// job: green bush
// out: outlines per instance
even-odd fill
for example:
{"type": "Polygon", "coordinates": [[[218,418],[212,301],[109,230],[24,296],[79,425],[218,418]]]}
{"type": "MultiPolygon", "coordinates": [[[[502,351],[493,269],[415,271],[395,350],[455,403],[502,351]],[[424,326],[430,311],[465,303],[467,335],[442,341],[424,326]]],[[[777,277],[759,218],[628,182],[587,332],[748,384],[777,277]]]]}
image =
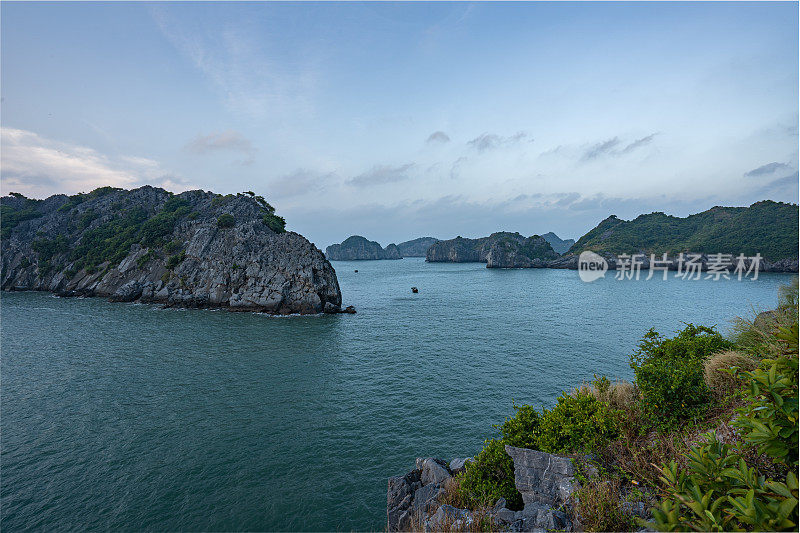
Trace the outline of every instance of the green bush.
{"type": "Polygon", "coordinates": [[[235,226],[235,218],[230,214],[223,214],[218,217],[217,222],[217,226],[221,228],[229,228],[235,226]]]}
{"type": "Polygon", "coordinates": [[[276,233],[281,233],[285,232],[285,220],[284,218],[274,214],[275,213],[268,212],[263,215],[262,219],[263,223],[276,233]]]}
{"type": "Polygon", "coordinates": [[[174,240],[167,243],[164,247],[164,251],[169,254],[173,254],[180,250],[183,246],[183,242],[178,240],[174,240]]]}
{"type": "Polygon", "coordinates": [[[640,391],[642,410],[651,422],[663,428],[672,427],[679,422],[696,414],[707,401],[709,396],[709,391],[704,381],[703,368],[703,361],[713,353],[731,348],[732,344],[721,336],[713,327],[688,325],[673,338],[664,338],[651,328],[640,342],[637,351],[630,356],[630,365],[634,372],[636,385],[640,391]]]}
{"type": "Polygon", "coordinates": [[[32,249],[38,254],[39,261],[49,262],[56,256],[69,251],[69,243],[65,236],[59,235],[54,239],[36,239],[31,245],[32,249]]]}
{"type": "Polygon", "coordinates": [[[517,491],[514,481],[514,468],[513,459],[505,452],[504,443],[500,440],[492,439],[485,442],[483,450],[475,457],[475,461],[467,464],[464,472],[459,476],[460,490],[464,499],[472,503],[473,507],[492,505],[500,498],[505,498],[508,509],[519,510],[523,505],[521,494],[517,491]]]}
{"type": "Polygon", "coordinates": [[[181,252],[181,253],[170,256],[167,261],[166,267],[171,270],[180,264],[184,260],[186,256],[185,252],[181,252]]]}
{"type": "Polygon", "coordinates": [[[797,530],[798,518],[798,481],[795,472],[788,472],[783,482],[767,480],[747,464],[741,456],[733,452],[729,445],[719,442],[713,433],[709,433],[705,444],[692,448],[686,456],[688,460],[688,472],[680,471],[674,461],[661,469],[661,479],[665,488],[665,495],[659,506],[653,509],[654,525],[659,531],[754,531],[797,530]]]}
{"type": "Polygon", "coordinates": [[[781,328],[775,335],[776,339],[783,342],[785,346],[785,353],[774,359],[764,359],[759,369],[741,373],[750,380],[750,389],[747,396],[748,404],[738,410],[741,416],[732,424],[744,430],[744,439],[757,447],[759,453],[765,453],[781,463],[789,465],[796,469],[798,465],[798,373],[798,323],[796,322],[790,327],[781,328]]]}
{"type": "Polygon", "coordinates": [[[503,424],[495,426],[502,434],[502,439],[504,443],[515,447],[536,449],[538,445],[539,431],[541,416],[539,412],[529,405],[518,406],[514,403],[515,416],[507,418],[503,424]]]}
{"type": "Polygon", "coordinates": [[[591,394],[578,392],[573,395],[562,393],[556,406],[550,411],[544,410],[539,426],[536,448],[547,453],[557,453],[598,450],[608,442],[619,435],[618,427],[619,411],[612,409],[607,403],[600,401],[591,394]]]}

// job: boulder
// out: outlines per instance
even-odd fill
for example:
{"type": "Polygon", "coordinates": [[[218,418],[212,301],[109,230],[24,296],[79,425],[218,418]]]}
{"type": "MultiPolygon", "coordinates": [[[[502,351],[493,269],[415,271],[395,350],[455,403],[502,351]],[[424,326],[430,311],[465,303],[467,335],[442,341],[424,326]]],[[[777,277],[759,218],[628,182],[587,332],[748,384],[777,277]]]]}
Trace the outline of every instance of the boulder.
{"type": "Polygon", "coordinates": [[[512,458],[514,462],[515,482],[516,487],[522,495],[524,504],[543,504],[554,508],[558,508],[567,503],[571,494],[578,487],[574,477],[575,471],[571,458],[547,453],[530,449],[518,448],[506,445],[505,450],[512,458]]]}
{"type": "Polygon", "coordinates": [[[421,468],[421,480],[423,485],[426,485],[430,483],[442,484],[446,480],[451,477],[451,475],[447,468],[437,460],[433,458],[427,458],[422,461],[421,468]]]}
{"type": "Polygon", "coordinates": [[[464,471],[467,463],[470,463],[476,460],[472,457],[468,457],[466,458],[454,458],[449,464],[449,468],[453,475],[456,475],[464,471]]]}
{"type": "Polygon", "coordinates": [[[445,504],[440,506],[434,515],[426,521],[426,529],[437,531],[445,529],[450,529],[459,530],[472,523],[472,515],[468,509],[460,509],[450,505],[445,504]]]}

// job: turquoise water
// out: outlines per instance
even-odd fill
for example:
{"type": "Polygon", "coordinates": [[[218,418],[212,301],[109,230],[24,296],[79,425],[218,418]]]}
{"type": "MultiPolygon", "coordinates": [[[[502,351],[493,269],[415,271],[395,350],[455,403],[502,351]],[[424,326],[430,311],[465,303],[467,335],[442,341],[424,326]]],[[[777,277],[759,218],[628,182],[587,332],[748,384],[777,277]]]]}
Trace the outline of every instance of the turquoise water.
{"type": "Polygon", "coordinates": [[[561,390],[571,388],[599,373],[630,379],[627,356],[649,326],[669,333],[692,321],[728,329],[730,317],[775,306],[778,286],[790,276],[762,274],[758,281],[618,281],[607,279],[583,284],[574,270],[490,270],[479,264],[426,264],[421,258],[396,261],[334,262],[346,303],[357,306],[357,315],[276,318],[261,315],[191,310],[161,310],[154,306],[110,303],[100,299],[60,299],[44,293],[6,293],[2,295],[2,511],[2,529],[84,530],[381,530],[384,524],[386,477],[410,470],[417,455],[452,457],[476,453],[496,422],[512,412],[511,401],[550,405],[561,390]]]}

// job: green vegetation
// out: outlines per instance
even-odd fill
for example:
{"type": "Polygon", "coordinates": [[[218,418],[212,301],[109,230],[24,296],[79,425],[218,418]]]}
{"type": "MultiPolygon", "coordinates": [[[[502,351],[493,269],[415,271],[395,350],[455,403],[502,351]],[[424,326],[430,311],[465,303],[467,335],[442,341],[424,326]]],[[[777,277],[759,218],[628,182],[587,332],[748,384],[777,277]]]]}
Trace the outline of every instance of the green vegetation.
{"type": "Polygon", "coordinates": [[[235,224],[235,218],[230,214],[225,213],[219,216],[217,220],[217,226],[221,228],[232,228],[235,224]]]}
{"type": "Polygon", "coordinates": [[[651,421],[665,428],[690,418],[706,403],[710,392],[704,381],[703,361],[715,352],[731,348],[732,344],[721,336],[713,327],[696,326],[689,324],[673,338],[667,340],[652,329],[646,333],[637,350],[631,357],[631,367],[634,372],[636,384],[640,392],[643,410],[651,421]]]}
{"type": "Polygon", "coordinates": [[[523,505],[514,485],[513,462],[503,449],[506,444],[575,456],[581,488],[574,495],[572,511],[579,514],[584,531],[633,531],[645,526],[667,531],[797,530],[798,520],[798,286],[796,281],[790,286],[782,288],[779,309],[751,320],[738,319],[732,338],[726,339],[713,328],[689,324],[670,339],[649,330],[630,359],[635,378],[634,384],[598,377],[569,394],[562,394],[554,408],[538,410],[529,405],[514,405],[515,414],[496,427],[501,436],[485,441],[484,448],[448,488],[447,501],[483,510],[503,496],[512,510],[523,505]],[[626,502],[645,501],[651,507],[654,521],[648,524],[632,515],[626,502]],[[588,456],[599,473],[589,479],[583,466],[588,456]]]}
{"type": "Polygon", "coordinates": [[[180,253],[173,255],[169,257],[166,263],[166,267],[171,270],[178,266],[184,260],[186,256],[185,252],[180,252],[180,253]]]}
{"type": "Polygon", "coordinates": [[[746,208],[718,207],[684,218],[675,217],[658,212],[639,216],[631,221],[624,221],[614,216],[609,217],[585,235],[570,249],[571,254],[587,250],[615,254],[653,253],[659,256],[664,253],[674,256],[681,252],[742,254],[754,257],[758,252],[766,259],[772,261],[788,258],[797,258],[798,205],[766,200],[746,208]]]}
{"type": "Polygon", "coordinates": [[[24,201],[22,207],[13,207],[4,203],[0,207],[0,225],[2,228],[0,235],[2,239],[9,238],[12,230],[20,223],[24,221],[42,217],[43,213],[39,212],[38,208],[42,200],[29,199],[18,193],[10,193],[10,195],[24,201]]]}

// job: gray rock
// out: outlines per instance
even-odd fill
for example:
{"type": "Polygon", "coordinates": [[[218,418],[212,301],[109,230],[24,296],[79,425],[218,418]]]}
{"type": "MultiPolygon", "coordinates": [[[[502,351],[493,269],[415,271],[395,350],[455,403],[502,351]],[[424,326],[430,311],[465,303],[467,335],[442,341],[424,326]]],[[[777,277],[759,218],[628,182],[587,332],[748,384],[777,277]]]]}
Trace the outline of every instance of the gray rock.
{"type": "Polygon", "coordinates": [[[496,512],[500,510],[501,509],[505,508],[507,503],[505,499],[505,498],[500,497],[494,505],[492,509],[492,512],[496,512]]]}
{"type": "Polygon", "coordinates": [[[557,508],[567,503],[570,496],[577,486],[574,477],[574,467],[570,458],[546,453],[535,450],[513,447],[505,445],[505,450],[514,460],[515,482],[516,487],[521,493],[526,506],[530,503],[538,503],[557,508]]]}
{"type": "Polygon", "coordinates": [[[516,520],[515,516],[517,514],[513,511],[504,507],[494,513],[495,519],[503,523],[508,524],[512,523],[516,520]]]}
{"type": "Polygon", "coordinates": [[[422,462],[421,475],[421,480],[423,485],[426,485],[430,483],[435,483],[440,485],[447,479],[451,477],[451,475],[445,466],[435,459],[431,458],[427,458],[422,462]]]}
{"type": "Polygon", "coordinates": [[[465,470],[466,464],[474,462],[476,460],[472,457],[468,457],[466,458],[454,458],[449,464],[449,468],[453,475],[463,472],[465,470]]]}
{"type": "Polygon", "coordinates": [[[79,202],[59,194],[40,202],[14,197],[2,197],[2,206],[22,210],[31,204],[40,216],[18,223],[0,245],[3,266],[0,284],[3,290],[45,290],[68,296],[99,296],[121,301],[143,301],[179,307],[219,307],[239,311],[255,311],[277,314],[338,312],[341,307],[341,294],[335,272],[320,250],[299,234],[291,232],[277,233],[266,224],[272,212],[268,204],[248,195],[224,196],[197,190],[174,195],[162,189],[146,186],[134,190],[109,189],[87,195],[79,202]],[[97,230],[106,231],[123,220],[135,230],[136,240],[127,250],[113,250],[115,263],[107,261],[88,271],[82,268],[72,252],[97,230]],[[47,260],[34,250],[33,242],[52,242],[47,260]],[[217,222],[221,215],[234,216],[234,227],[220,227],[217,222]],[[171,221],[148,226],[148,221],[171,221]]]}
{"type": "Polygon", "coordinates": [[[426,521],[426,529],[439,530],[448,527],[458,530],[459,526],[463,527],[472,523],[472,516],[469,510],[465,509],[460,509],[450,505],[445,504],[440,506],[434,515],[426,521]]]}
{"type": "Polygon", "coordinates": [[[424,485],[415,491],[411,506],[417,512],[427,512],[431,511],[438,506],[438,499],[444,492],[437,484],[431,483],[432,484],[424,485]]]}
{"type": "Polygon", "coordinates": [[[520,531],[526,531],[538,529],[568,531],[572,530],[572,524],[564,512],[554,509],[547,505],[536,503],[527,503],[520,515],[522,522],[520,531]]]}

